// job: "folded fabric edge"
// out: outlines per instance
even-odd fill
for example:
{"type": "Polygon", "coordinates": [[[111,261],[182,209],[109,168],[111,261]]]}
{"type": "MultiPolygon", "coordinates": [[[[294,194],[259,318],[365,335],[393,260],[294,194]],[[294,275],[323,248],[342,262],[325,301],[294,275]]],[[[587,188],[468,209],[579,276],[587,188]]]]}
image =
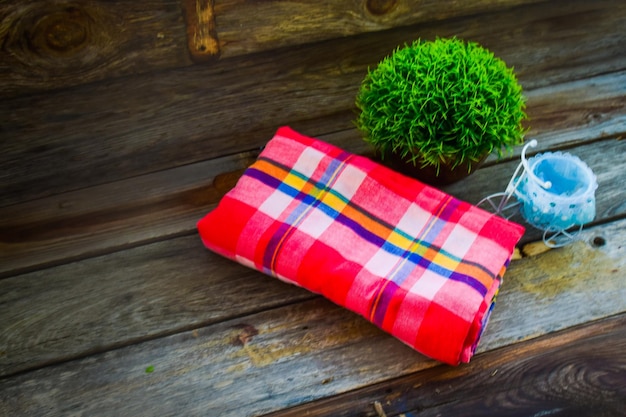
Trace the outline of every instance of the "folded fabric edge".
{"type": "MultiPolygon", "coordinates": [[[[448,363],[452,365],[457,365],[461,362],[466,363],[473,355],[482,333],[487,324],[488,319],[493,307],[494,297],[497,292],[500,285],[500,276],[493,283],[493,284],[484,300],[484,306],[477,313],[468,332],[465,342],[456,361],[452,358],[446,360],[439,358],[438,360],[448,363]]],[[[498,224],[502,224],[502,232],[499,231],[500,227],[495,227],[494,237],[498,240],[502,239],[506,242],[502,247],[511,253],[524,232],[524,227],[518,224],[514,223],[490,213],[484,212],[493,218],[494,223],[498,224]]],[[[296,141],[306,145],[316,144],[316,146],[329,147],[340,149],[335,146],[304,135],[294,130],[288,126],[282,126],[277,131],[276,135],[285,137],[296,141]]],[[[225,257],[238,261],[236,253],[229,253],[220,247],[221,243],[211,242],[202,235],[205,233],[201,233],[203,243],[209,249],[225,257]]],[[[418,182],[417,180],[405,176],[385,167],[382,167],[389,171],[391,175],[398,175],[403,177],[412,181],[418,182]]],[[[204,218],[198,222],[198,229],[202,232],[204,218]]],[[[235,235],[230,237],[224,237],[224,239],[235,239],[235,235]]],[[[368,158],[356,155],[356,157],[366,159],[368,158]]],[[[230,247],[228,244],[223,247],[230,247]]],[[[376,163],[374,162],[368,159],[369,162],[376,163]]],[[[246,266],[253,267],[253,265],[247,265],[246,266]]],[[[475,209],[485,211],[478,208],[475,209]]]]}
{"type": "Polygon", "coordinates": [[[469,363],[471,358],[473,357],[483,334],[488,324],[491,315],[495,306],[496,298],[502,282],[499,276],[494,282],[487,295],[485,298],[485,303],[482,309],[478,312],[465,341],[463,350],[460,353],[458,365],[460,363],[469,363]]]}

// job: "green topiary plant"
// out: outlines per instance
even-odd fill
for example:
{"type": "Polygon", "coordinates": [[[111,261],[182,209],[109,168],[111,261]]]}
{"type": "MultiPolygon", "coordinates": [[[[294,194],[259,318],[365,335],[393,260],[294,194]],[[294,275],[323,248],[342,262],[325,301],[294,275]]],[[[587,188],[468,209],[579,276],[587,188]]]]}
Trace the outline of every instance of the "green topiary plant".
{"type": "Polygon", "coordinates": [[[393,54],[382,60],[374,70],[369,71],[362,84],[356,100],[360,113],[356,121],[366,140],[376,148],[383,158],[391,153],[422,167],[433,166],[438,172],[443,164],[453,168],[466,165],[468,173],[472,165],[494,151],[501,157],[503,151],[523,142],[524,129],[521,123],[526,117],[522,90],[512,70],[492,53],[475,43],[461,41],[455,38],[449,39],[438,38],[434,41],[416,41],[411,45],[396,49],[393,54]]]}

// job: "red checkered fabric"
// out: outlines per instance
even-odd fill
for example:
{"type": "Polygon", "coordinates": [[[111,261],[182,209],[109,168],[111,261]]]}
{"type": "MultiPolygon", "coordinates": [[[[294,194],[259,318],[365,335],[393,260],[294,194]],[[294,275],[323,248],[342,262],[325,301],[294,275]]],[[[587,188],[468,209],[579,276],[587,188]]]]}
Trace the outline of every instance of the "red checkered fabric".
{"type": "Polygon", "coordinates": [[[515,245],[523,234],[523,227],[491,214],[413,179],[404,176],[365,158],[344,151],[330,144],[305,136],[283,126],[267,145],[255,163],[247,169],[234,188],[225,195],[217,207],[198,223],[201,238],[209,249],[245,265],[320,294],[362,316],[425,355],[450,364],[468,362],[474,351],[515,245]]]}

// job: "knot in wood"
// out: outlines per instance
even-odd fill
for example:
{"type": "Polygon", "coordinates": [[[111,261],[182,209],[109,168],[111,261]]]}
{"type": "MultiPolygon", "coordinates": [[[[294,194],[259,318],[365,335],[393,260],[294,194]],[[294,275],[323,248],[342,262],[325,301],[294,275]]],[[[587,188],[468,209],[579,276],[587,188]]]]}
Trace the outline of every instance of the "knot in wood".
{"type": "Polygon", "coordinates": [[[396,0],[366,0],[366,6],[367,10],[372,14],[378,16],[383,15],[389,12],[393,9],[396,4],[396,0]]]}
{"type": "Polygon", "coordinates": [[[8,59],[12,71],[37,81],[48,83],[55,78],[74,79],[75,76],[90,77],[92,72],[114,60],[119,52],[119,45],[124,43],[126,36],[122,28],[122,20],[110,10],[94,2],[68,2],[64,0],[51,2],[46,0],[33,0],[25,5],[15,5],[12,11],[3,23],[7,28],[6,37],[1,44],[2,49],[8,59]]]}
{"type": "Polygon", "coordinates": [[[56,53],[57,54],[69,54],[74,53],[86,46],[89,40],[89,17],[83,12],[76,8],[68,8],[68,9],[43,16],[36,22],[30,42],[32,47],[40,51],[56,53]]]}

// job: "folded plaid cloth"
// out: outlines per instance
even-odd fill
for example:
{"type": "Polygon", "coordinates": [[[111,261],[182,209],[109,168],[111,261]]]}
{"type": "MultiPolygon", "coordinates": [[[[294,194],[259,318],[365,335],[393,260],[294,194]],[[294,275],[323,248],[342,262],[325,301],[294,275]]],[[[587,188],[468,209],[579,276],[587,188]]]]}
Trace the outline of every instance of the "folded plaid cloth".
{"type": "Polygon", "coordinates": [[[235,187],[224,196],[217,207],[198,223],[199,232],[205,245],[210,249],[242,264],[319,294],[365,318],[425,355],[449,364],[468,362],[475,350],[514,247],[524,232],[523,227],[498,217],[367,159],[344,151],[332,145],[302,135],[283,126],[267,145],[255,163],[247,169],[235,187]]]}

